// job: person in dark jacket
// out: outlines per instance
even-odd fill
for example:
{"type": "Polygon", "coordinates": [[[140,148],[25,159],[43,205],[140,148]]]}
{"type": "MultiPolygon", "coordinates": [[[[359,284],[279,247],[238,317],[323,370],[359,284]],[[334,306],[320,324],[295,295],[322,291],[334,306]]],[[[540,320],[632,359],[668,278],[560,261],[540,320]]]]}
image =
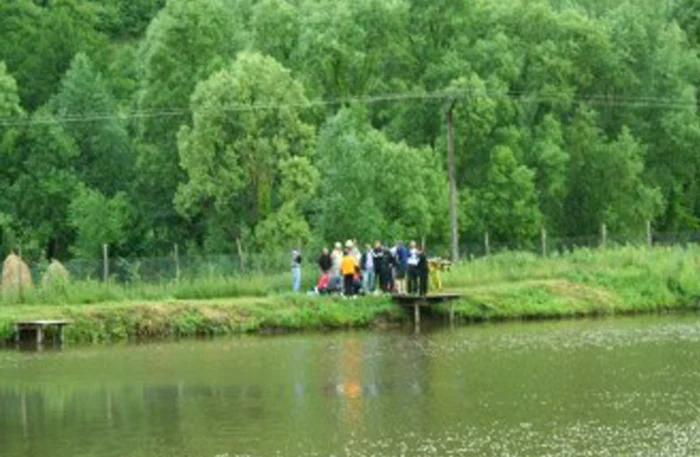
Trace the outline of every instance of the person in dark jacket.
{"type": "Polygon", "coordinates": [[[408,267],[408,260],[410,255],[409,250],[400,240],[397,244],[395,258],[396,271],[395,284],[395,291],[399,294],[406,294],[407,290],[407,280],[406,282],[408,267]]]}
{"type": "Polygon", "coordinates": [[[322,248],[321,255],[318,260],[318,265],[322,273],[330,273],[332,265],[332,260],[330,256],[329,252],[327,248],[322,248]]]}
{"type": "Polygon", "coordinates": [[[388,254],[386,250],[379,241],[375,241],[374,248],[372,254],[374,258],[374,267],[379,281],[379,285],[382,292],[388,292],[391,278],[391,266],[389,262],[388,254]]]}
{"type": "Polygon", "coordinates": [[[418,264],[420,259],[418,247],[414,241],[411,241],[409,247],[409,257],[407,261],[408,269],[408,294],[415,294],[419,293],[419,277],[418,264]]]}
{"type": "Polygon", "coordinates": [[[416,268],[418,279],[419,287],[418,293],[422,296],[426,296],[428,292],[429,270],[429,265],[428,260],[423,248],[419,246],[418,251],[418,262],[416,268]]]}

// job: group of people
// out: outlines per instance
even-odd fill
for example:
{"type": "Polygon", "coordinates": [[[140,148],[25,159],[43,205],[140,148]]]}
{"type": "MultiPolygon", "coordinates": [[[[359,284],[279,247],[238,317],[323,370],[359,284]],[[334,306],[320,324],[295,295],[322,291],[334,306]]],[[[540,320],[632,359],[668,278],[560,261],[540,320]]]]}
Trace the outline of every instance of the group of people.
{"type": "MultiPolygon", "coordinates": [[[[331,253],[327,248],[323,248],[317,263],[320,270],[320,276],[314,292],[321,294],[341,293],[346,296],[377,293],[417,294],[426,295],[428,289],[429,271],[428,260],[422,248],[412,240],[407,247],[399,241],[393,248],[388,248],[378,241],[373,246],[367,245],[362,252],[354,241],[348,240],[344,247],[340,242],[336,242],[331,253]]],[[[299,291],[301,280],[301,253],[295,249],[292,254],[293,290],[299,291]]]]}

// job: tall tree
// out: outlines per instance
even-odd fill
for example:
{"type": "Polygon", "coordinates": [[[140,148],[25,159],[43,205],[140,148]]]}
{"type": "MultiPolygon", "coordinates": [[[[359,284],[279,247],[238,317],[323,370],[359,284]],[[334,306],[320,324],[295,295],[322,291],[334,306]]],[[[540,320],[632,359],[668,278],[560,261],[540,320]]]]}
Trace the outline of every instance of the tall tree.
{"type": "Polygon", "coordinates": [[[140,200],[142,216],[147,219],[160,240],[166,242],[173,241],[184,227],[172,205],[177,187],[187,177],[179,165],[176,136],[179,126],[189,118],[190,97],[198,82],[205,79],[235,56],[244,47],[247,37],[237,10],[224,0],[169,0],[164,8],[160,10],[149,26],[140,53],[142,64],[141,85],[137,106],[142,114],[138,124],[139,137],[137,186],[139,194],[147,197],[140,200]]]}
{"type": "Polygon", "coordinates": [[[0,201],[0,230],[2,230],[2,240],[3,248],[7,250],[7,243],[12,244],[15,240],[15,235],[17,231],[17,222],[15,216],[15,209],[11,198],[7,198],[11,184],[22,171],[18,164],[21,160],[17,147],[19,132],[19,124],[26,118],[21,106],[16,81],[7,71],[5,63],[0,61],[0,177],[0,195],[4,196],[0,201]]]}
{"type": "Polygon", "coordinates": [[[369,124],[366,113],[361,110],[345,109],[327,122],[321,132],[317,148],[319,169],[323,170],[318,206],[318,227],[324,238],[330,240],[357,238],[367,241],[375,239],[392,240],[427,237],[444,240],[445,221],[447,212],[446,176],[432,150],[428,148],[412,148],[403,143],[393,143],[382,133],[372,128],[369,124]],[[433,238],[433,229],[439,228],[437,232],[433,238]]]}
{"type": "Polygon", "coordinates": [[[466,212],[470,215],[468,225],[474,235],[488,232],[492,239],[503,242],[521,242],[531,240],[539,231],[541,220],[541,213],[538,206],[535,184],[535,172],[520,163],[511,149],[507,146],[496,146],[492,152],[485,183],[473,191],[472,198],[466,200],[466,212]]]}
{"type": "Polygon", "coordinates": [[[192,99],[193,124],[182,127],[178,136],[178,145],[182,166],[189,180],[179,187],[176,200],[177,207],[183,215],[204,217],[207,221],[210,234],[218,233],[224,238],[210,241],[219,247],[229,245],[243,234],[246,228],[250,229],[274,212],[283,203],[277,190],[281,180],[287,158],[308,155],[312,147],[313,128],[303,121],[303,111],[308,102],[301,84],[294,80],[290,72],[273,59],[256,53],[240,53],[234,62],[198,85],[192,99]]]}
{"type": "Polygon", "coordinates": [[[133,175],[133,156],[129,137],[119,116],[117,104],[106,88],[101,75],[95,70],[87,55],[80,53],[72,60],[70,68],[61,82],[60,90],[52,99],[50,105],[55,117],[64,122],[64,128],[76,144],[80,154],[76,167],[79,177],[86,185],[110,196],[128,187],[133,175]]]}
{"type": "Polygon", "coordinates": [[[8,0],[0,3],[0,42],[12,44],[0,47],[0,60],[5,60],[18,81],[23,105],[30,109],[35,109],[47,102],[56,89],[62,76],[68,68],[72,58],[79,52],[85,52],[91,55],[97,56],[106,43],[106,36],[99,31],[100,9],[95,2],[83,0],[49,0],[38,5],[30,0],[8,0]]]}
{"type": "Polygon", "coordinates": [[[16,156],[16,173],[5,196],[12,202],[24,252],[28,254],[41,254],[51,258],[64,258],[68,253],[70,244],[74,241],[73,230],[69,225],[67,215],[69,206],[74,197],[80,180],[76,172],[76,163],[80,155],[80,151],[72,136],[66,132],[61,123],[55,118],[47,107],[43,107],[33,114],[24,129],[18,149],[23,152],[16,156]]]}

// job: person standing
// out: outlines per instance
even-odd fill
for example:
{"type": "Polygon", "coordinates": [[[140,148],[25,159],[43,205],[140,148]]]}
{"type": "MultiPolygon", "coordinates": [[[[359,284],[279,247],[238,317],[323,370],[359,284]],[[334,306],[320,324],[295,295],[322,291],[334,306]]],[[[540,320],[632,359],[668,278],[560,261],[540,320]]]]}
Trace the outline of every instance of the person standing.
{"type": "Polygon", "coordinates": [[[428,291],[429,271],[429,263],[426,255],[422,247],[418,249],[418,258],[417,271],[419,284],[419,288],[418,292],[420,296],[426,296],[428,291]]]}
{"type": "Polygon", "coordinates": [[[356,271],[358,266],[355,258],[352,254],[352,247],[346,249],[346,255],[342,258],[341,265],[341,271],[343,278],[343,289],[346,296],[354,296],[354,280],[356,271]]]}
{"type": "Polygon", "coordinates": [[[292,249],[292,282],[293,290],[296,294],[300,291],[301,285],[301,267],[302,257],[299,249],[292,249]]]}
{"type": "Polygon", "coordinates": [[[352,240],[348,240],[346,243],[346,247],[349,247],[351,250],[351,255],[355,258],[357,266],[361,265],[361,262],[362,254],[358,246],[357,242],[352,240]]]}
{"type": "Polygon", "coordinates": [[[333,265],[331,257],[327,248],[323,248],[320,256],[318,260],[318,265],[322,274],[329,274],[333,265]]]}
{"type": "Polygon", "coordinates": [[[408,294],[417,294],[419,290],[418,289],[418,281],[419,275],[418,275],[419,253],[415,242],[411,240],[409,247],[409,255],[407,263],[408,267],[408,294]]]}
{"type": "Polygon", "coordinates": [[[388,259],[384,248],[379,241],[375,241],[374,248],[372,252],[374,260],[375,271],[377,275],[380,289],[384,293],[388,292],[388,288],[390,272],[390,268],[388,263],[388,259]]]}
{"type": "Polygon", "coordinates": [[[398,242],[396,249],[396,292],[399,294],[406,294],[406,278],[408,266],[409,250],[402,242],[398,242]]]}
{"type": "Polygon", "coordinates": [[[340,242],[335,242],[334,249],[331,254],[332,267],[331,268],[330,289],[338,291],[341,287],[342,278],[341,271],[341,264],[343,256],[342,246],[340,242]]]}
{"type": "Polygon", "coordinates": [[[372,248],[368,243],[365,253],[362,256],[361,264],[363,272],[363,287],[364,293],[368,294],[374,292],[376,279],[375,270],[375,261],[372,248]]]}

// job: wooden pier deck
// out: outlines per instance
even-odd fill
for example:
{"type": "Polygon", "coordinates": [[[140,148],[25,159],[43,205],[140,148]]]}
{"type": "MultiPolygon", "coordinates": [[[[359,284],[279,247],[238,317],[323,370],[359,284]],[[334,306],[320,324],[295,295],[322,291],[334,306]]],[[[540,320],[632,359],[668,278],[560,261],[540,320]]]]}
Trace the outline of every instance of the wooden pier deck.
{"type": "MultiPolygon", "coordinates": [[[[403,294],[392,295],[392,300],[397,304],[406,308],[413,308],[414,314],[414,320],[416,331],[418,331],[420,326],[420,308],[428,307],[448,302],[452,302],[462,297],[458,294],[429,294],[424,296],[403,294]]],[[[450,308],[450,323],[454,324],[454,309],[452,305],[450,308]]]]}
{"type": "Polygon", "coordinates": [[[44,341],[46,330],[50,328],[55,328],[55,337],[58,343],[62,344],[64,339],[64,327],[70,324],[70,321],[62,320],[28,320],[26,321],[20,321],[15,323],[15,341],[18,343],[22,341],[23,334],[31,334],[33,339],[37,345],[42,345],[44,341]]]}

